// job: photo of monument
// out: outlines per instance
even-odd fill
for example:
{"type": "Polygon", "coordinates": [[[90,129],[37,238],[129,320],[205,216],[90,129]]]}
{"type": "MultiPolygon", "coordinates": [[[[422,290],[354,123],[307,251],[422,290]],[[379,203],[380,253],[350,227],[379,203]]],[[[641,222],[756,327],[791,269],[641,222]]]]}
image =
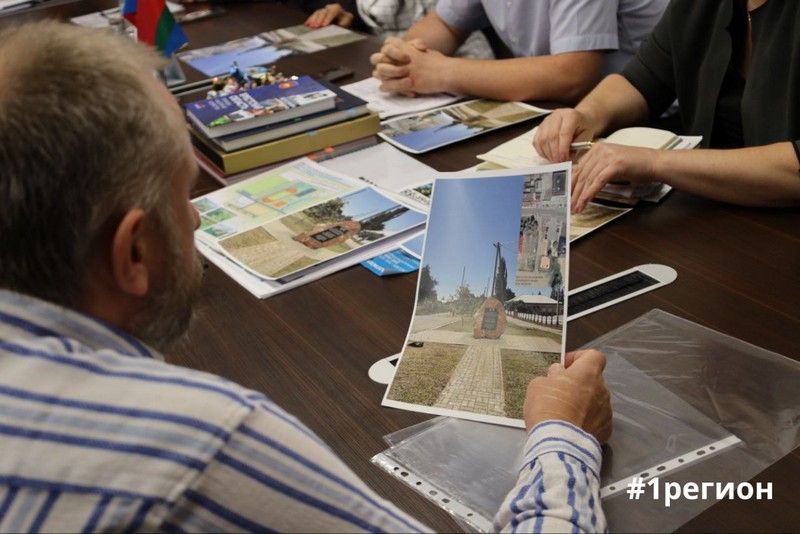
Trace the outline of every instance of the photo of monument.
{"type": "Polygon", "coordinates": [[[521,170],[497,171],[494,176],[438,179],[435,183],[417,292],[417,300],[408,338],[383,405],[517,426],[522,426],[522,407],[528,382],[536,376],[545,375],[550,364],[563,361],[564,333],[568,211],[567,192],[568,169],[563,165],[540,168],[543,172],[515,174],[521,170]],[[523,241],[524,234],[537,245],[534,268],[521,264],[529,260],[530,252],[523,241]],[[535,229],[523,229],[524,223],[536,220],[535,229]]]}

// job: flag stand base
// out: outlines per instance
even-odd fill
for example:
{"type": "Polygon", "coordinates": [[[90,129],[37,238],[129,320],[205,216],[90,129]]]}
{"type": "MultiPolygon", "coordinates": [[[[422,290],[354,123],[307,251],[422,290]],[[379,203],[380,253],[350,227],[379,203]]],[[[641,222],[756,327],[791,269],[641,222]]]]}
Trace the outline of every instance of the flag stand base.
{"type": "Polygon", "coordinates": [[[170,64],[165,68],[159,71],[159,78],[170,88],[186,83],[186,77],[181,67],[178,62],[177,58],[174,55],[169,58],[170,64]]]}

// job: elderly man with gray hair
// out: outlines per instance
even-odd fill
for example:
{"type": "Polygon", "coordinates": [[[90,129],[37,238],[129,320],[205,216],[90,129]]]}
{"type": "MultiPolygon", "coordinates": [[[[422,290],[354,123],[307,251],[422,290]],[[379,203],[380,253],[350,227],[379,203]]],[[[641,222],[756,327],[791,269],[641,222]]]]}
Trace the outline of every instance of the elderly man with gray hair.
{"type": "MultiPolygon", "coordinates": [[[[187,330],[202,270],[193,241],[200,217],[188,198],[198,174],[180,106],[153,73],[163,65],[153,52],[121,35],[50,21],[0,31],[0,183],[0,435],[0,531],[227,531],[424,531],[425,526],[368,488],[312,431],[265,396],[215,376],[165,363],[160,353],[187,330]]],[[[558,364],[529,387],[525,414],[530,433],[518,484],[497,516],[497,529],[606,529],[599,501],[600,444],[610,436],[610,403],[601,373],[606,359],[596,351],[570,354],[565,368],[558,364]]]]}

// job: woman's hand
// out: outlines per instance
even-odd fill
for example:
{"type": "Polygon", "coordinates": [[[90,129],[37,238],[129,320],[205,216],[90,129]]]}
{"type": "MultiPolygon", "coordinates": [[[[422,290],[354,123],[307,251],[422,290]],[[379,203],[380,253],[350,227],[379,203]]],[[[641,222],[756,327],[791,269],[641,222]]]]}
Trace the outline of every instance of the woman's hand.
{"type": "Polygon", "coordinates": [[[338,3],[327,4],[324,8],[314,11],[304,23],[307,26],[313,28],[319,28],[327,26],[332,23],[346,28],[351,26],[354,19],[354,14],[347,11],[338,3]]]}

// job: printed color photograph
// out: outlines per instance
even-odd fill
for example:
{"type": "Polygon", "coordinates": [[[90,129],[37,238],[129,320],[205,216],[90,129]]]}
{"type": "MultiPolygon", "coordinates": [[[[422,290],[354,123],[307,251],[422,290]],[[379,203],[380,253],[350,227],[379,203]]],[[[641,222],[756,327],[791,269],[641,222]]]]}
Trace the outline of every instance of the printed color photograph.
{"type": "Polygon", "coordinates": [[[357,248],[363,247],[395,234],[407,231],[425,223],[426,215],[387,198],[372,188],[367,188],[311,207],[220,241],[219,243],[228,254],[248,269],[268,279],[278,279],[324,262],[357,248]]]}
{"type": "Polygon", "coordinates": [[[480,99],[390,120],[385,122],[379,135],[399,148],[412,153],[421,153],[496,129],[540,116],[549,111],[518,102],[504,102],[480,99]]]}
{"type": "Polygon", "coordinates": [[[437,179],[434,187],[419,279],[414,315],[405,347],[383,404],[400,408],[522,427],[522,410],[527,384],[532,378],[546,374],[548,366],[563,359],[566,280],[566,266],[559,261],[559,252],[566,259],[567,246],[557,247],[567,231],[568,204],[565,191],[546,200],[533,200],[528,190],[535,179],[569,179],[569,168],[565,163],[541,168],[477,173],[459,173],[459,177],[437,179]],[[550,276],[537,278],[539,285],[521,284],[517,276],[520,259],[521,223],[526,215],[541,220],[543,240],[552,256],[550,276]]]}

